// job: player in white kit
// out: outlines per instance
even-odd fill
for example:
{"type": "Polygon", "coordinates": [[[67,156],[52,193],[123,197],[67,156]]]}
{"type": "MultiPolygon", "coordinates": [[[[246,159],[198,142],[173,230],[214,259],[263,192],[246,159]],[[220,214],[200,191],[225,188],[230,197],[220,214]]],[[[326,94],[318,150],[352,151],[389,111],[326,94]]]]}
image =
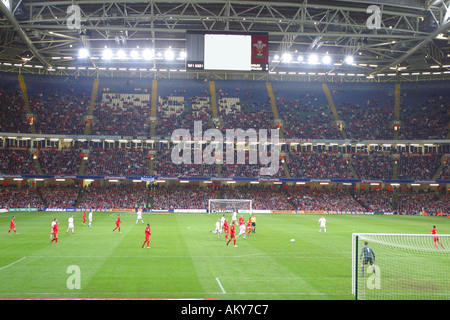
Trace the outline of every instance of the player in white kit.
{"type": "Polygon", "coordinates": [[[232,224],[234,220],[236,223],[237,221],[237,212],[234,210],[232,214],[232,224]]]}
{"type": "Polygon", "coordinates": [[[220,219],[218,220],[217,221],[215,225],[215,229],[216,230],[212,231],[213,230],[209,231],[215,234],[218,234],[218,239],[220,239],[220,236],[222,232],[222,224],[220,219]]]}
{"type": "Polygon", "coordinates": [[[245,224],[241,224],[240,226],[239,224],[239,234],[236,236],[238,237],[242,235],[243,235],[243,238],[246,239],[246,228],[245,224]]]}
{"type": "Polygon", "coordinates": [[[320,233],[323,228],[325,233],[326,233],[326,220],[323,215],[319,220],[318,222],[320,227],[319,230],[320,233]]]}
{"type": "Polygon", "coordinates": [[[66,230],[66,234],[68,233],[71,228],[72,230],[72,235],[74,232],[74,220],[73,215],[71,215],[68,220],[68,229],[66,230]]]}
{"type": "Polygon", "coordinates": [[[51,224],[51,230],[50,239],[54,238],[53,237],[53,228],[56,223],[57,223],[57,219],[55,217],[51,224]]]}
{"type": "Polygon", "coordinates": [[[90,211],[88,216],[88,220],[89,220],[88,226],[91,227],[92,223],[93,216],[93,212],[91,211],[90,211]]]}
{"type": "Polygon", "coordinates": [[[225,214],[221,217],[220,221],[221,225],[220,225],[221,227],[222,229],[225,222],[226,218],[225,219],[225,214]]]}
{"type": "Polygon", "coordinates": [[[142,210],[140,207],[137,211],[137,216],[136,225],[140,219],[141,223],[142,222],[143,225],[144,223],[142,216],[142,210]]]}

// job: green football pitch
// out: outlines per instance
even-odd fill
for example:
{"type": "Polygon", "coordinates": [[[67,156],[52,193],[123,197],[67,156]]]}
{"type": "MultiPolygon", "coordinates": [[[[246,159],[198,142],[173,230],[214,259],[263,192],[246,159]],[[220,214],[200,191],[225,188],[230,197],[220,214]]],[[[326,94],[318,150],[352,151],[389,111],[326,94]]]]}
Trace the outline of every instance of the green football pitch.
{"type": "Polygon", "coordinates": [[[220,214],[143,214],[145,223],[150,222],[152,231],[150,249],[141,248],[144,238],[145,225],[140,222],[136,225],[136,215],[132,213],[122,213],[121,233],[113,232],[117,213],[103,212],[94,213],[92,228],[82,224],[82,212],[74,213],[75,223],[75,232],[66,234],[68,213],[62,212],[4,213],[0,215],[0,299],[58,298],[167,299],[270,300],[351,300],[351,245],[353,232],[396,233],[429,233],[434,224],[441,234],[450,234],[450,219],[443,217],[347,215],[327,215],[327,233],[319,233],[318,215],[257,214],[256,233],[252,233],[247,239],[237,238],[237,248],[231,244],[227,247],[223,234],[219,240],[216,235],[209,232],[219,218],[220,214]],[[56,217],[60,223],[58,244],[50,243],[50,223],[56,217]],[[9,223],[13,213],[16,217],[16,233],[8,235],[9,223]]]}

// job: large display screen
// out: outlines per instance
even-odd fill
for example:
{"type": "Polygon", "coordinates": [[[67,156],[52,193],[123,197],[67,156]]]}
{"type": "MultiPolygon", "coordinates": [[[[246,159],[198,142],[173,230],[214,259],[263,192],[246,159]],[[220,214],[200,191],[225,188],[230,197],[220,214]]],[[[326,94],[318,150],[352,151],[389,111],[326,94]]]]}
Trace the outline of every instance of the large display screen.
{"type": "Polygon", "coordinates": [[[268,71],[268,34],[240,34],[211,32],[205,33],[192,32],[187,34],[186,40],[186,51],[187,57],[186,64],[186,68],[190,70],[211,70],[234,71],[268,71]]]}
{"type": "Polygon", "coordinates": [[[239,35],[217,34],[206,34],[204,37],[204,70],[228,70],[251,71],[251,35],[239,35]]]}

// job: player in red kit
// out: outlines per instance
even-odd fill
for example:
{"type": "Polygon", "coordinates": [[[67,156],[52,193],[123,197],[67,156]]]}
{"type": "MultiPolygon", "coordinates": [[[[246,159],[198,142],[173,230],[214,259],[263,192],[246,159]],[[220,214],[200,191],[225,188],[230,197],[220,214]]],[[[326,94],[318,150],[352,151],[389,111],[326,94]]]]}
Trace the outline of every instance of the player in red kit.
{"type": "Polygon", "coordinates": [[[118,216],[116,220],[116,226],[113,230],[113,233],[117,228],[120,234],[121,233],[120,228],[121,221],[120,216],[120,215],[119,213],[118,216]]]}
{"type": "Polygon", "coordinates": [[[228,245],[233,238],[234,241],[234,247],[237,247],[236,243],[235,228],[235,221],[233,221],[230,227],[230,238],[227,243],[227,247],[228,245]]]}
{"type": "Polygon", "coordinates": [[[248,236],[251,232],[252,226],[252,222],[250,217],[246,225],[246,233],[248,236]]]}
{"type": "Polygon", "coordinates": [[[229,221],[225,220],[223,226],[225,236],[228,241],[229,226],[228,222],[229,221]]]}
{"type": "Polygon", "coordinates": [[[150,227],[150,223],[148,223],[146,228],[145,231],[145,240],[142,246],[143,249],[145,245],[147,242],[147,248],[150,248],[149,245],[151,232],[150,227]]]}
{"type": "MultiPolygon", "coordinates": [[[[434,244],[437,250],[438,248],[437,243],[439,243],[440,247],[444,249],[443,245],[440,242],[439,237],[435,236],[436,237],[433,237],[434,244]]],[[[431,234],[436,235],[437,235],[437,231],[436,226],[433,226],[432,231],[431,229],[431,234]]]]}
{"type": "Polygon", "coordinates": [[[10,235],[10,231],[13,230],[16,235],[17,233],[16,234],[15,223],[15,216],[12,216],[12,218],[10,222],[10,228],[8,232],[8,235],[10,235]]]}
{"type": "Polygon", "coordinates": [[[238,221],[239,225],[240,226],[245,223],[243,216],[241,215],[238,221]]]}
{"type": "Polygon", "coordinates": [[[55,241],[56,245],[58,242],[58,233],[59,227],[57,219],[56,222],[53,227],[53,237],[50,243],[54,241],[55,241]]]}
{"type": "Polygon", "coordinates": [[[82,224],[85,225],[86,219],[86,211],[83,211],[83,220],[82,224]]]}

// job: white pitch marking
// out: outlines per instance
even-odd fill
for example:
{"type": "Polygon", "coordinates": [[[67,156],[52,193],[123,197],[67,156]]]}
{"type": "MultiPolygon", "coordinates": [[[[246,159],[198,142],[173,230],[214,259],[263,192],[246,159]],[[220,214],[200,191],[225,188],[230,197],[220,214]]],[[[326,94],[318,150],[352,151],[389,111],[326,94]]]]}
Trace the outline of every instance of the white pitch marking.
{"type": "Polygon", "coordinates": [[[221,289],[223,294],[226,294],[226,292],[223,287],[218,277],[216,277],[216,280],[218,284],[221,289]]]}
{"type": "Polygon", "coordinates": [[[27,257],[24,257],[20,259],[7,265],[0,268],[0,270],[2,270],[21,261],[25,259],[27,257]]]}

